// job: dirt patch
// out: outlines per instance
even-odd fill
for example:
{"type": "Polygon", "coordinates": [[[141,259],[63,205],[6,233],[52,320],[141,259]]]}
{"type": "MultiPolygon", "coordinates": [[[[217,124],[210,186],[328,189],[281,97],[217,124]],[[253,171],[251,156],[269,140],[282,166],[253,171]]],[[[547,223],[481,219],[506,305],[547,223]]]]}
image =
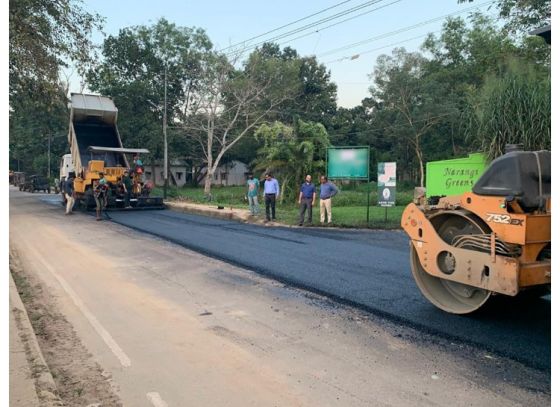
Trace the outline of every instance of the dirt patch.
{"type": "Polygon", "coordinates": [[[10,253],[10,271],[26,309],[43,355],[54,379],[61,401],[68,406],[123,406],[113,386],[110,375],[97,364],[77,336],[71,325],[59,311],[56,302],[43,287],[41,283],[33,274],[28,272],[22,267],[16,252],[12,249],[10,253]]]}

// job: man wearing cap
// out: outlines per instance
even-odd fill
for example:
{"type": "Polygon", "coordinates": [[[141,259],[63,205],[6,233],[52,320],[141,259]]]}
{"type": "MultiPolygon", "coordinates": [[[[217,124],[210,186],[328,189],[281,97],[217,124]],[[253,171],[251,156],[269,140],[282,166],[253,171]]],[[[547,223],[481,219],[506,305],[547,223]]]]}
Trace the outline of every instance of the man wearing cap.
{"type": "Polygon", "coordinates": [[[301,186],[300,190],[298,203],[300,204],[299,221],[299,226],[303,225],[306,210],[308,212],[307,223],[310,224],[312,223],[312,208],[314,204],[316,197],[316,190],[315,186],[311,181],[311,175],[306,175],[305,181],[301,186]]]}

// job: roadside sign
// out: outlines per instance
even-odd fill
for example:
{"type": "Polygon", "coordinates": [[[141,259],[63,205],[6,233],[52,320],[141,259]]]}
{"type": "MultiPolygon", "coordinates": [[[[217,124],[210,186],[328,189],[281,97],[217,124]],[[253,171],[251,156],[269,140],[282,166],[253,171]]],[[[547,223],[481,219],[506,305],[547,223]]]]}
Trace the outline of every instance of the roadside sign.
{"type": "Polygon", "coordinates": [[[395,206],[396,198],[396,162],[378,162],[378,205],[385,207],[395,206]]]}
{"type": "Polygon", "coordinates": [[[487,167],[487,159],[482,153],[474,153],[465,158],[428,162],[426,166],[426,197],[437,196],[446,196],[459,195],[465,192],[470,191],[478,179],[484,172],[487,167]]]}
{"type": "Polygon", "coordinates": [[[369,147],[331,147],[327,149],[327,174],[330,179],[358,179],[369,180],[369,147]]]}

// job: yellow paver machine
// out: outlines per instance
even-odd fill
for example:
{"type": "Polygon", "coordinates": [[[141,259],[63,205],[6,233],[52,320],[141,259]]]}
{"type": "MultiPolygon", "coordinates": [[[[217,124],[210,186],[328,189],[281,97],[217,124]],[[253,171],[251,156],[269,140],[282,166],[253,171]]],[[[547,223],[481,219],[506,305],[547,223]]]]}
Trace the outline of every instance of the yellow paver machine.
{"type": "Polygon", "coordinates": [[[144,179],[142,169],[133,163],[132,168],[126,155],[133,156],[149,153],[148,149],[136,148],[124,148],[116,124],[118,111],[111,98],[95,95],[72,93],[71,98],[70,120],[68,138],[73,165],[76,176],[74,186],[78,206],[88,208],[96,207],[93,195],[93,186],[100,178],[102,172],[110,187],[107,205],[107,209],[124,209],[124,195],[119,189],[119,181],[126,174],[133,173],[133,186],[129,209],[164,209],[162,197],[151,197],[150,193],[152,185],[150,180],[144,179]]]}
{"type": "MultiPolygon", "coordinates": [[[[457,314],[466,314],[481,308],[494,293],[515,296],[524,291],[541,294],[551,288],[551,208],[550,204],[551,158],[549,151],[526,152],[513,149],[492,162],[473,184],[472,189],[457,195],[434,196],[419,188],[414,201],[405,208],[401,221],[401,225],[410,238],[410,257],[412,273],[419,288],[425,297],[436,306],[445,311],[457,314]]],[[[474,175],[471,170],[458,168],[452,159],[444,172],[448,177],[440,176],[436,182],[468,186],[468,182],[449,180],[452,175],[461,174],[474,175]]]]}

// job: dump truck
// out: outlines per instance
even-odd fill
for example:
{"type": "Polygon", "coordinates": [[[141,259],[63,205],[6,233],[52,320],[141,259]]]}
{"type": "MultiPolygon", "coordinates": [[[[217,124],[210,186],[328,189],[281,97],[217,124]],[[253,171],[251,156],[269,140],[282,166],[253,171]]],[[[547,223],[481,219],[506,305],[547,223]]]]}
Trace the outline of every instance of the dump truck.
{"type": "MultiPolygon", "coordinates": [[[[95,201],[93,195],[94,186],[100,178],[100,173],[103,173],[110,186],[107,209],[125,209],[123,193],[118,189],[118,182],[126,173],[134,172],[132,197],[130,201],[131,209],[164,209],[163,198],[150,196],[149,189],[145,187],[150,182],[143,179],[143,172],[141,168],[130,167],[127,155],[133,156],[149,153],[148,149],[136,148],[124,148],[117,127],[118,110],[110,98],[98,95],[71,93],[70,117],[68,139],[70,148],[71,160],[76,177],[74,183],[74,190],[76,194],[76,203],[79,207],[90,209],[95,207],[95,201]]],[[[69,159],[61,161],[68,163],[69,159]]]]}
{"type": "MultiPolygon", "coordinates": [[[[507,152],[490,163],[471,186],[465,183],[465,192],[447,196],[429,196],[424,189],[416,189],[414,201],[405,208],[401,221],[401,226],[410,238],[410,261],[412,274],[422,294],[435,306],[445,311],[456,314],[466,314],[478,310],[495,294],[515,296],[523,292],[541,294],[550,292],[551,276],[551,207],[550,203],[551,161],[550,151],[525,152],[509,146],[507,152]]],[[[462,171],[451,163],[447,172],[462,171]]],[[[438,181],[444,185],[447,181],[442,175],[438,181]]]]}

